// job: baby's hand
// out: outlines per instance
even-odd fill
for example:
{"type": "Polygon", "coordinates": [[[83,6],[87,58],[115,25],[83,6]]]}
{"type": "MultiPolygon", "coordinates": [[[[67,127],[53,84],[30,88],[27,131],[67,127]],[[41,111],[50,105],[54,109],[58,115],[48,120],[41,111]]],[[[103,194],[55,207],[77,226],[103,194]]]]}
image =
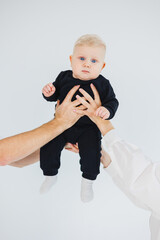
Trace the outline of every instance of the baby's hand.
{"type": "Polygon", "coordinates": [[[110,112],[104,107],[102,106],[100,107],[96,110],[95,115],[100,117],[104,120],[109,118],[110,114],[110,112]]]}
{"type": "Polygon", "coordinates": [[[52,83],[49,83],[43,87],[42,92],[43,93],[45,97],[49,97],[54,94],[56,89],[52,83]]]}

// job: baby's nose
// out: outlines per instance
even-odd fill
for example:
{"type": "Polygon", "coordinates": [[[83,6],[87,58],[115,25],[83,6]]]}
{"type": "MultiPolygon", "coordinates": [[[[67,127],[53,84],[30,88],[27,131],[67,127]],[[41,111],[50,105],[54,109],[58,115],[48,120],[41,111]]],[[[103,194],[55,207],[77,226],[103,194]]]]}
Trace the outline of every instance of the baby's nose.
{"type": "Polygon", "coordinates": [[[85,67],[90,67],[90,61],[85,61],[84,64],[85,67]]]}

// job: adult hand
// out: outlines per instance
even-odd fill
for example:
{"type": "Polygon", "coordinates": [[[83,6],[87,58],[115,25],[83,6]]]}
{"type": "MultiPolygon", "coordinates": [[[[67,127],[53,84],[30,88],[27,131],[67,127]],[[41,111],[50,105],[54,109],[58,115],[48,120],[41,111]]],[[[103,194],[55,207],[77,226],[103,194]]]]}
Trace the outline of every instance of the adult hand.
{"type": "Polygon", "coordinates": [[[79,153],[78,143],[74,144],[68,143],[65,145],[65,149],[72,152],[77,153],[79,153]]]}
{"type": "Polygon", "coordinates": [[[94,94],[94,99],[85,91],[83,89],[79,89],[80,93],[81,92],[85,99],[84,99],[78,95],[76,97],[81,104],[86,108],[85,110],[75,109],[75,113],[76,112],[79,114],[88,116],[97,126],[103,135],[104,135],[114,128],[109,120],[104,120],[102,119],[98,116],[96,116],[96,111],[101,105],[101,103],[99,95],[97,90],[93,84],[91,84],[91,88],[94,94]]]}
{"type": "Polygon", "coordinates": [[[78,95],[76,97],[82,105],[86,108],[85,110],[81,110],[77,109],[75,111],[80,114],[82,115],[82,114],[87,116],[93,121],[95,121],[96,117],[96,114],[95,113],[97,109],[101,106],[101,102],[98,91],[97,90],[93,84],[90,85],[94,95],[94,99],[84,90],[80,88],[79,90],[82,94],[85,97],[83,98],[78,95]]]}
{"type": "Polygon", "coordinates": [[[101,156],[101,160],[100,158],[102,165],[103,163],[103,167],[106,168],[110,165],[111,161],[111,159],[109,155],[103,148],[102,146],[101,156]]]}
{"type": "MultiPolygon", "coordinates": [[[[60,124],[66,129],[70,127],[76,123],[84,114],[83,112],[82,112],[78,114],[75,111],[75,107],[76,107],[80,104],[79,100],[75,100],[72,102],[71,100],[73,96],[80,86],[78,85],[74,87],[69,91],[69,92],[62,103],[60,105],[58,100],[55,114],[55,118],[59,123],[60,124]]],[[[84,109],[85,107],[83,106],[80,108],[84,109]]],[[[79,110],[82,111],[84,110],[79,110]]]]}

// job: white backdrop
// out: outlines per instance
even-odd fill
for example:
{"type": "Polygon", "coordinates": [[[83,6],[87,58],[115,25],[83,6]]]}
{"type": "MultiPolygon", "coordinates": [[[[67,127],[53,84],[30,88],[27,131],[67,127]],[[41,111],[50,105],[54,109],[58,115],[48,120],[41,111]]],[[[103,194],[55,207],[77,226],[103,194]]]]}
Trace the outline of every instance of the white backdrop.
{"type": "MultiPolygon", "coordinates": [[[[96,2],[88,0],[75,1],[55,0],[34,0],[22,1],[0,0],[0,7],[0,64],[1,68],[0,75],[0,88],[1,118],[0,133],[2,138],[32,129],[51,119],[53,115],[54,104],[46,102],[41,95],[41,90],[44,85],[53,80],[61,70],[70,69],[69,56],[72,52],[73,45],[79,36],[88,33],[97,33],[107,44],[106,68],[101,73],[111,81],[120,104],[119,109],[113,121],[120,135],[127,140],[141,147],[145,153],[154,161],[159,160],[159,151],[160,113],[159,104],[160,100],[159,89],[160,40],[160,2],[155,0],[120,1],[116,0],[100,0],[96,2]]],[[[6,166],[0,168],[0,239],[5,240],[53,240],[70,240],[75,239],[79,240],[98,239],[149,240],[149,234],[148,221],[149,213],[136,207],[115,187],[110,177],[102,170],[94,186],[95,197],[93,202],[86,204],[80,202],[80,188],[81,174],[79,168],[78,155],[63,150],[62,157],[62,164],[56,185],[48,195],[40,196],[38,191],[43,180],[43,176],[38,164],[21,169],[6,166]]]]}

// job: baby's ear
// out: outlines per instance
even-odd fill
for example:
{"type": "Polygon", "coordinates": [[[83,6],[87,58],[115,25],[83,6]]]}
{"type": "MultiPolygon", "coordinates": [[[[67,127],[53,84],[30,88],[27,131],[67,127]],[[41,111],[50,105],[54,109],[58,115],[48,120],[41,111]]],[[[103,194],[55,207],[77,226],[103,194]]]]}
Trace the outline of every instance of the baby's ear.
{"type": "Polygon", "coordinates": [[[72,55],[69,56],[70,62],[72,65],[72,55]]]}
{"type": "Polygon", "coordinates": [[[104,61],[102,68],[103,69],[106,65],[106,63],[104,61]]]}

